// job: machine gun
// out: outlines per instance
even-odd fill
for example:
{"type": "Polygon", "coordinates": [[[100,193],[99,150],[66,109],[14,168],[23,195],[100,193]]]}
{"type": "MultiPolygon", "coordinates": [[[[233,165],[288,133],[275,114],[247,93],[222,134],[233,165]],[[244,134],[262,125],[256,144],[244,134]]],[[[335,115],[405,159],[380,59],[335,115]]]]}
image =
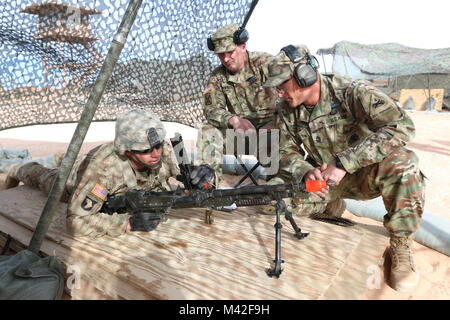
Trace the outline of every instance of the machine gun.
{"type": "MultiPolygon", "coordinates": [[[[281,223],[280,218],[283,213],[292,226],[295,232],[294,236],[298,239],[304,239],[310,233],[303,233],[294,220],[291,213],[287,209],[283,198],[291,198],[297,196],[297,192],[312,192],[319,191],[326,186],[325,181],[316,180],[306,182],[287,184],[250,186],[227,189],[187,189],[179,188],[174,191],[161,192],[138,190],[129,190],[124,195],[114,196],[108,196],[102,210],[108,213],[132,213],[131,219],[136,219],[139,223],[136,231],[150,231],[156,228],[159,222],[170,209],[195,208],[219,209],[225,206],[235,205],[239,207],[266,205],[275,205],[276,213],[276,222],[274,226],[276,230],[276,247],[274,267],[267,269],[267,273],[270,277],[274,276],[279,277],[282,271],[280,264],[284,262],[281,258],[281,223]]],[[[175,138],[182,145],[174,146],[175,153],[180,164],[181,174],[178,178],[182,181],[189,181],[189,174],[192,165],[185,162],[186,158],[180,163],[182,157],[187,156],[183,146],[181,137],[178,133],[175,138]]]]}

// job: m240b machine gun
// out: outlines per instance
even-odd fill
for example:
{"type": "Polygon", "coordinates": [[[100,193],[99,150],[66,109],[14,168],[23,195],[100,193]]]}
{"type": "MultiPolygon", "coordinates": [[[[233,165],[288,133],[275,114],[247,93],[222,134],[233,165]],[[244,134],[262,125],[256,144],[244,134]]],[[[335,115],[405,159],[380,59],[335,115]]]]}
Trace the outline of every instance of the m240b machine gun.
{"type": "MultiPolygon", "coordinates": [[[[285,262],[281,258],[281,223],[280,218],[283,213],[292,226],[295,232],[294,236],[298,239],[304,239],[310,233],[303,233],[294,220],[292,214],[287,209],[283,198],[292,198],[298,196],[298,192],[312,192],[319,191],[326,186],[325,181],[318,180],[288,184],[250,186],[227,189],[185,189],[179,188],[174,191],[159,192],[139,190],[129,190],[124,195],[108,197],[102,209],[107,212],[129,213],[140,222],[140,227],[135,231],[150,231],[156,228],[160,221],[170,209],[191,208],[203,208],[220,210],[222,207],[235,205],[239,207],[266,205],[275,205],[276,213],[276,222],[274,226],[276,231],[276,247],[274,267],[267,269],[267,273],[270,277],[274,276],[278,278],[282,272],[281,263],[285,262]]],[[[176,155],[180,164],[181,174],[180,181],[189,181],[188,176],[191,164],[181,163],[178,155],[186,156],[181,137],[178,133],[172,141],[176,155]],[[181,146],[175,148],[174,139],[180,139],[181,146]]]]}

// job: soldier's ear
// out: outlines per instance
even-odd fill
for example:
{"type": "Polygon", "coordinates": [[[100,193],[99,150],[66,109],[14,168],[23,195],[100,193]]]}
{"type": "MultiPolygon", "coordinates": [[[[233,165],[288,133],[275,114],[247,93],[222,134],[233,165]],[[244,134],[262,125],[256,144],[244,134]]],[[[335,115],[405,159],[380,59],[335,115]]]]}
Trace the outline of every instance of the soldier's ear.
{"type": "Polygon", "coordinates": [[[132,158],[132,155],[130,151],[127,150],[124,152],[125,154],[128,158],[132,158]]]}
{"type": "Polygon", "coordinates": [[[241,51],[246,51],[246,43],[244,43],[236,46],[240,47],[241,51]]]}

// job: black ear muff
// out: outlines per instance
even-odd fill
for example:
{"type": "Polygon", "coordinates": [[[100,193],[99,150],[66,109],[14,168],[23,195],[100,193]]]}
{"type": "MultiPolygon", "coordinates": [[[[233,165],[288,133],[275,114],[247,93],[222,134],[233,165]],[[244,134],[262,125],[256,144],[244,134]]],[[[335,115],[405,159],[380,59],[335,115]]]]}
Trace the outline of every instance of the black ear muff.
{"type": "Polygon", "coordinates": [[[317,73],[315,68],[308,63],[309,64],[300,64],[295,68],[294,73],[294,77],[298,84],[302,87],[308,87],[314,84],[317,80],[317,73]]]}
{"type": "Polygon", "coordinates": [[[249,38],[249,34],[247,30],[245,29],[239,28],[239,29],[235,31],[233,37],[233,41],[236,45],[240,45],[245,43],[247,42],[249,38]]]}
{"type": "MultiPolygon", "coordinates": [[[[247,42],[249,38],[249,34],[247,30],[245,29],[240,28],[234,32],[233,37],[233,41],[236,45],[240,45],[245,43],[247,42]]],[[[215,50],[215,46],[213,42],[211,37],[208,37],[207,40],[207,46],[210,51],[214,51],[215,50]]]]}
{"type": "Polygon", "coordinates": [[[308,87],[314,84],[317,80],[317,75],[318,63],[316,58],[307,53],[307,63],[299,63],[304,57],[300,55],[299,51],[292,45],[288,46],[284,47],[280,50],[284,51],[291,61],[295,64],[298,64],[294,68],[293,76],[297,83],[301,87],[308,87]]]}
{"type": "Polygon", "coordinates": [[[214,51],[215,47],[215,46],[210,36],[209,38],[208,36],[207,41],[207,46],[210,51],[214,51]]]}

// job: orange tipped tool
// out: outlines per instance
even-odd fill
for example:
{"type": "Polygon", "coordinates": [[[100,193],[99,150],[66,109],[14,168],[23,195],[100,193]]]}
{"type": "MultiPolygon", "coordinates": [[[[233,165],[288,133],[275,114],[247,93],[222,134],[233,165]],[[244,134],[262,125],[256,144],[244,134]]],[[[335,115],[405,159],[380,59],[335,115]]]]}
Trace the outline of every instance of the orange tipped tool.
{"type": "Polygon", "coordinates": [[[311,181],[306,181],[306,191],[309,192],[315,192],[320,191],[327,186],[325,181],[323,180],[309,180],[311,181]]]}

